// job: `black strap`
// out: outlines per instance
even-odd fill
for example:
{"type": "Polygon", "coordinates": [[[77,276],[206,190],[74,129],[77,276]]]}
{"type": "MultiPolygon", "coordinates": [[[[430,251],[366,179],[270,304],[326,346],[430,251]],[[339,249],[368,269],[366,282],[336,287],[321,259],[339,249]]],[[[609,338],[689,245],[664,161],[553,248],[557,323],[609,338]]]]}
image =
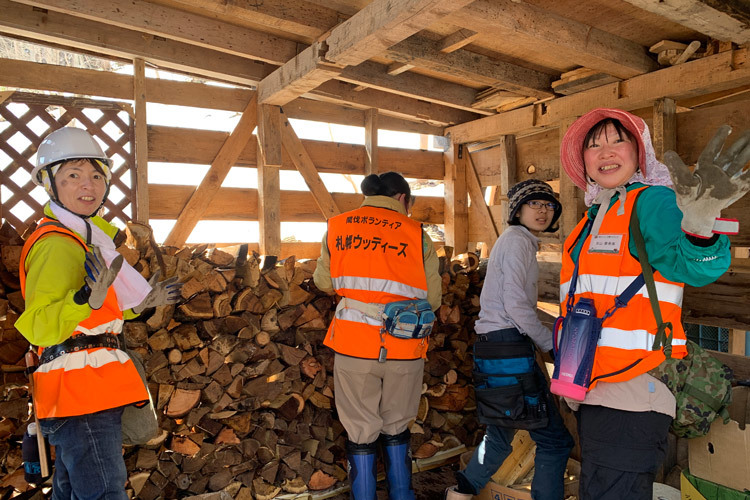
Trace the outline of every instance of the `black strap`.
{"type": "Polygon", "coordinates": [[[122,345],[118,336],[110,333],[95,335],[79,335],[72,337],[61,343],[44,349],[40,358],[40,365],[47,363],[67,353],[77,352],[86,349],[105,347],[113,349],[122,349],[122,345]]]}
{"type": "Polygon", "coordinates": [[[657,325],[657,330],[652,350],[659,350],[663,345],[665,357],[671,357],[673,333],[673,328],[671,322],[664,322],[660,310],[656,288],[653,276],[653,270],[649,262],[644,239],[640,227],[637,211],[637,204],[638,198],[635,199],[630,221],[630,230],[635,243],[638,254],[638,258],[640,262],[645,280],[650,302],[657,325]],[[669,334],[665,333],[667,328],[669,329],[669,334]]]}

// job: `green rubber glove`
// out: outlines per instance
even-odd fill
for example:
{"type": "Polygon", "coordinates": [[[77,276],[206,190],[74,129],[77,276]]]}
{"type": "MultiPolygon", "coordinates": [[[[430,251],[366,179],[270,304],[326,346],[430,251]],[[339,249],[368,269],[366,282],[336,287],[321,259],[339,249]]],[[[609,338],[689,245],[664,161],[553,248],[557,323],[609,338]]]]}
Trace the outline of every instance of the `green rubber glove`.
{"type": "Polygon", "coordinates": [[[84,297],[87,297],[86,301],[92,309],[97,309],[101,308],[108,292],[109,288],[115,280],[119,272],[122,265],[123,259],[122,254],[117,256],[108,268],[105,260],[97,246],[93,246],[91,251],[87,252],[84,264],[87,275],[85,279],[85,284],[79,293],[84,297]]]}
{"type": "Polygon", "coordinates": [[[139,314],[146,309],[163,305],[173,304],[180,300],[183,283],[178,281],[178,276],[174,276],[160,282],[158,281],[161,273],[158,269],[149,280],[149,284],[153,287],[151,291],[140,304],[132,308],[133,312],[139,314]]]}
{"type": "Polygon", "coordinates": [[[674,186],[677,203],[683,214],[682,228],[685,233],[704,238],[711,238],[714,233],[729,234],[736,234],[740,228],[737,220],[721,219],[721,211],[745,195],[750,189],[750,169],[742,171],[750,160],[750,130],[745,131],[726,151],[722,151],[726,140],[732,129],[727,125],[722,125],[702,152],[692,173],[674,151],[667,151],[664,156],[664,161],[669,170],[674,186]]]}

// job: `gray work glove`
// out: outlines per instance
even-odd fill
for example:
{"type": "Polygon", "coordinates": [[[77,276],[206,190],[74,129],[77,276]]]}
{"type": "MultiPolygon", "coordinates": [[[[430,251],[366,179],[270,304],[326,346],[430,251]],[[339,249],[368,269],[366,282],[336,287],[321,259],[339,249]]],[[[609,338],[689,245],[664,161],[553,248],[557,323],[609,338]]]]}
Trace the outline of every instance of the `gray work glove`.
{"type": "Polygon", "coordinates": [[[709,239],[715,233],[737,234],[738,230],[738,222],[721,218],[721,211],[739,199],[750,190],[750,170],[742,171],[750,159],[750,130],[745,131],[726,151],[722,151],[725,142],[732,129],[727,125],[722,125],[702,152],[692,173],[675,152],[667,151],[664,156],[664,160],[669,170],[674,186],[678,206],[683,213],[682,230],[688,234],[709,239]]]}
{"type": "Polygon", "coordinates": [[[74,298],[78,303],[83,304],[87,302],[92,309],[97,309],[101,308],[106,297],[109,288],[115,280],[119,272],[122,265],[123,259],[122,254],[117,256],[108,267],[104,258],[100,250],[97,246],[93,246],[91,251],[86,253],[86,258],[84,264],[86,272],[85,284],[79,291],[74,298]]]}
{"type": "Polygon", "coordinates": [[[139,314],[146,309],[159,306],[176,303],[181,297],[182,283],[178,281],[178,276],[174,276],[163,281],[159,282],[160,270],[156,270],[149,280],[152,289],[140,304],[132,308],[133,312],[139,314]]]}

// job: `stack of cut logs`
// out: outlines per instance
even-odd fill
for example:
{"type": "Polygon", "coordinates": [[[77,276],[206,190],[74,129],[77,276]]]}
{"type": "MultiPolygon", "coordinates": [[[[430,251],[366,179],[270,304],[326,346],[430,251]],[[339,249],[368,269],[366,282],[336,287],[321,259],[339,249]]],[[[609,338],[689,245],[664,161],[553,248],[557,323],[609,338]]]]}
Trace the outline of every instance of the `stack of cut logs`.
{"type": "MultiPolygon", "coordinates": [[[[222,491],[236,499],[270,499],[285,493],[326,489],[346,479],[345,433],[335,414],[332,371],[333,351],[321,345],[337,299],[316,289],[312,277],[316,261],[296,261],[292,256],[282,261],[248,252],[246,247],[222,250],[203,246],[178,248],[156,246],[148,225],[128,224],[127,241],[118,248],[128,262],[147,278],[160,269],[162,277],[177,275],[184,282],[183,301],[175,306],[159,307],[124,325],[128,346],[143,358],[160,425],[160,435],[145,446],[125,447],[125,458],[129,474],[128,486],[140,499],[177,498],[222,491]]],[[[470,329],[478,312],[481,281],[476,254],[466,254],[452,260],[449,246],[439,250],[444,293],[436,330],[431,337],[418,416],[411,426],[414,457],[428,458],[441,449],[476,445],[481,437],[471,387],[470,329]]],[[[4,384],[0,400],[0,498],[29,489],[24,481],[20,442],[28,421],[28,388],[22,362],[29,343],[12,326],[24,307],[17,275],[22,239],[7,225],[0,229],[2,260],[0,266],[0,356],[4,384]]]]}

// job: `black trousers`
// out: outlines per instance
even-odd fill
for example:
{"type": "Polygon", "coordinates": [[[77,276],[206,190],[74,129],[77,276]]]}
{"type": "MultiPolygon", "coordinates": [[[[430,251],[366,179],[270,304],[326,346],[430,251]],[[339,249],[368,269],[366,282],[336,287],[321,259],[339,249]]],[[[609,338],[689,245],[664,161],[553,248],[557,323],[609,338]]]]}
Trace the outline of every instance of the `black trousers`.
{"type": "Polygon", "coordinates": [[[632,412],[585,404],[580,406],[577,416],[581,451],[581,474],[579,486],[579,500],[652,500],[654,478],[666,455],[669,428],[672,418],[667,415],[654,412],[632,412]]]}

